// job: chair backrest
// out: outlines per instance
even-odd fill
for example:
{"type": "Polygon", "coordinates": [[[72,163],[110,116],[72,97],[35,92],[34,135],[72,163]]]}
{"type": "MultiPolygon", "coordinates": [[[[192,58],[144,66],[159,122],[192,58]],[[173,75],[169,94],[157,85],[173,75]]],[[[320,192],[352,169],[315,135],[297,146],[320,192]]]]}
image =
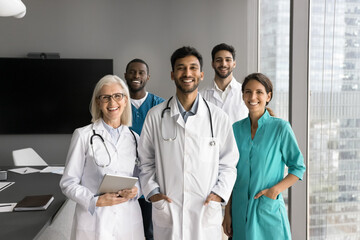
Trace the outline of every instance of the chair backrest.
{"type": "Polygon", "coordinates": [[[23,149],[15,150],[12,152],[14,164],[16,166],[47,166],[48,164],[31,148],[25,148],[23,149]]]}

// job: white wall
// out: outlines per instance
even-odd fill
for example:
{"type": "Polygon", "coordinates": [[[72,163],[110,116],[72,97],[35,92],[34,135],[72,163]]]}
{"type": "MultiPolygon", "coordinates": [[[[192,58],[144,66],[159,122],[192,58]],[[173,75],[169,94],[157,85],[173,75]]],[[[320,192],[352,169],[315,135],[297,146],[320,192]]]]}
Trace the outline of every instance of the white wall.
{"type": "MultiPolygon", "coordinates": [[[[109,58],[114,59],[114,73],[122,77],[127,62],[134,58],[141,58],[149,63],[151,79],[148,83],[147,90],[168,99],[175,91],[174,83],[170,80],[171,65],[169,59],[174,50],[184,45],[190,45],[198,49],[203,54],[204,62],[205,81],[201,84],[209,84],[214,75],[210,65],[211,59],[211,50],[214,45],[223,42],[233,45],[237,51],[237,67],[234,73],[236,78],[241,81],[248,72],[247,55],[247,27],[251,24],[246,23],[247,5],[246,0],[228,0],[224,1],[208,0],[187,1],[165,0],[60,0],[23,0],[27,8],[27,14],[23,19],[7,18],[0,18],[0,57],[24,57],[30,52],[55,52],[60,53],[61,58],[109,58]]],[[[12,150],[24,147],[34,147],[48,163],[64,163],[71,135],[0,135],[0,165],[8,165],[12,163],[11,154],[12,150]]],[[[11,117],[1,112],[0,117],[11,117]]]]}

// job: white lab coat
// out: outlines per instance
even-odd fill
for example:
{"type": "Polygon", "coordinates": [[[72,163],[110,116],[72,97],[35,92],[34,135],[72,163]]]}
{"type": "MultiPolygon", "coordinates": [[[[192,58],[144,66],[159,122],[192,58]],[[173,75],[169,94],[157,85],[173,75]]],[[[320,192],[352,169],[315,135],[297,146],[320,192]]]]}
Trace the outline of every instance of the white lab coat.
{"type": "Polygon", "coordinates": [[[235,122],[245,118],[248,116],[248,110],[243,100],[242,95],[241,85],[234,77],[229,84],[230,90],[224,102],[219,94],[215,89],[215,81],[209,86],[204,88],[200,92],[204,98],[219,107],[229,115],[230,121],[232,124],[235,122]]]}
{"type": "Polygon", "coordinates": [[[200,95],[197,114],[188,117],[186,125],[180,113],[174,96],[169,105],[172,109],[164,114],[165,138],[170,138],[174,137],[173,129],[177,129],[177,138],[173,141],[164,141],[161,134],[161,112],[166,107],[167,101],[152,108],[148,113],[141,133],[139,145],[140,167],[140,181],[144,195],[148,197],[149,193],[159,186],[160,192],[172,199],[172,204],[163,200],[153,203],[152,214],[153,218],[154,236],[155,240],[202,240],[221,239],[222,208],[220,203],[211,201],[207,207],[203,204],[210,193],[214,192],[224,200],[223,204],[227,203],[236,179],[236,165],[239,157],[230,122],[226,114],[219,108],[208,102],[211,111],[216,145],[210,147],[211,136],[210,123],[208,109],[200,95]]]}
{"type": "MultiPolygon", "coordinates": [[[[75,130],[71,142],[67,158],[65,170],[60,182],[60,187],[65,195],[77,203],[75,211],[71,239],[112,239],[137,240],[144,239],[141,210],[137,200],[133,199],[121,204],[105,207],[96,207],[96,202],[99,197],[94,197],[103,177],[106,173],[127,176],[133,176],[136,156],[135,141],[128,127],[124,126],[116,146],[112,144],[110,135],[103,125],[102,121],[98,120],[93,124],[75,130]],[[103,168],[96,165],[90,143],[90,139],[93,134],[93,129],[104,138],[107,147],[110,153],[112,161],[108,167],[103,168]]],[[[99,137],[93,137],[93,145],[97,161],[104,164],[108,163],[109,158],[104,146],[99,137]]]]}

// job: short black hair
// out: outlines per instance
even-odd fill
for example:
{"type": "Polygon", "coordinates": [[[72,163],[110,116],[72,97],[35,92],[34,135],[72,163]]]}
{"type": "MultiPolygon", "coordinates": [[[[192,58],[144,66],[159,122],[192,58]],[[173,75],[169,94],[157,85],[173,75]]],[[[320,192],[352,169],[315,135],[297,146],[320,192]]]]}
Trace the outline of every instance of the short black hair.
{"type": "Polygon", "coordinates": [[[147,70],[147,74],[149,74],[149,69],[148,65],[145,61],[141,59],[136,58],[132,60],[127,64],[126,68],[126,72],[127,72],[129,67],[131,63],[135,63],[136,62],[145,64],[147,70]]]}
{"type": "Polygon", "coordinates": [[[233,46],[223,43],[216,45],[212,50],[211,54],[212,56],[212,60],[214,63],[215,54],[219,51],[224,50],[229,51],[232,55],[234,61],[235,59],[235,52],[236,52],[233,46]]]}
{"type": "Polygon", "coordinates": [[[200,72],[202,69],[203,63],[203,59],[201,54],[194,48],[189,46],[185,46],[178,49],[173,53],[171,57],[171,61],[172,71],[174,71],[174,67],[175,63],[176,60],[182,58],[189,56],[195,56],[198,60],[200,64],[200,72]]]}

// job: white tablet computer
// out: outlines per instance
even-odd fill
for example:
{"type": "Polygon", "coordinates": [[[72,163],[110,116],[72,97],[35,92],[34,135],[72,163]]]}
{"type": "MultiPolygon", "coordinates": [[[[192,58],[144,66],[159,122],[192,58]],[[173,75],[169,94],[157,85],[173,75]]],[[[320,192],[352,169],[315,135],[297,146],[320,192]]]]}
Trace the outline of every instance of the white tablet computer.
{"type": "Polygon", "coordinates": [[[136,177],[122,176],[107,174],[104,175],[102,182],[98,190],[97,195],[101,195],[101,194],[113,192],[117,192],[120,190],[126,189],[130,189],[135,185],[138,180],[138,178],[136,177]]]}

